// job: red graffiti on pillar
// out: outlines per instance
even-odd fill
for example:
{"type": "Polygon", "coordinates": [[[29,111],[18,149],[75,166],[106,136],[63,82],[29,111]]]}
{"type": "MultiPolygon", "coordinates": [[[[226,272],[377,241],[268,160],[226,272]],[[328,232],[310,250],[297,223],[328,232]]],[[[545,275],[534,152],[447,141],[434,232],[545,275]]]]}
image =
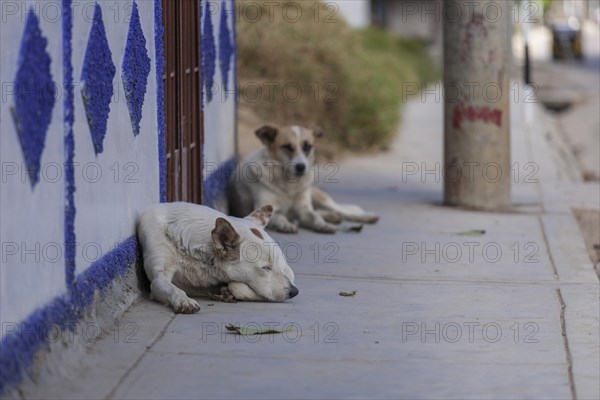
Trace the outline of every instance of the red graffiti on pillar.
{"type": "Polygon", "coordinates": [[[485,123],[492,123],[500,127],[502,119],[502,111],[498,109],[492,109],[488,107],[464,106],[466,105],[462,102],[454,108],[452,124],[454,129],[461,129],[462,123],[465,118],[470,122],[481,121],[485,123]]]}
{"type": "Polygon", "coordinates": [[[461,58],[464,63],[470,61],[471,54],[473,41],[478,37],[488,37],[488,30],[484,24],[485,18],[482,13],[473,12],[469,19],[468,23],[465,26],[465,36],[463,41],[463,45],[461,51],[461,58]]]}

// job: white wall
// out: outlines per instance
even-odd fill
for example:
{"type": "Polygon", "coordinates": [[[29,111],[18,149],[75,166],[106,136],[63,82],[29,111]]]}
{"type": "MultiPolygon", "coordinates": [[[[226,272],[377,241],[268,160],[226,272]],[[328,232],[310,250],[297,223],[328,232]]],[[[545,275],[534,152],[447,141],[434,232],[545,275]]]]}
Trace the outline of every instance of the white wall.
{"type": "Polygon", "coordinates": [[[343,18],[347,21],[350,26],[354,28],[364,28],[370,25],[371,12],[370,11],[370,0],[326,0],[325,3],[335,3],[339,8],[339,12],[343,18]]]}
{"type": "MultiPolygon", "coordinates": [[[[1,244],[0,289],[0,323],[18,323],[37,308],[45,305],[56,296],[66,293],[64,232],[65,210],[65,181],[63,137],[64,133],[62,43],[61,21],[47,4],[55,6],[61,2],[16,1],[17,13],[6,12],[6,3],[2,2],[0,77],[2,84],[2,101],[0,105],[0,151],[2,171],[0,197],[0,240],[1,244]],[[15,99],[11,88],[15,78],[20,45],[28,9],[32,3],[38,11],[42,33],[48,40],[47,51],[51,57],[51,74],[59,89],[41,159],[42,169],[39,182],[33,190],[25,173],[24,161],[11,112],[15,99]],[[17,169],[16,174],[11,173],[15,165],[17,169]],[[56,170],[60,178],[55,179],[56,170]]],[[[134,138],[121,78],[121,71],[132,3],[128,1],[98,2],[103,10],[104,23],[116,73],[113,81],[115,90],[111,104],[103,152],[95,156],[82,99],[80,78],[94,10],[95,1],[74,2],[73,49],[72,60],[73,66],[75,113],[74,135],[75,139],[75,204],[76,208],[75,231],[78,244],[76,256],[76,274],[83,272],[93,262],[109,252],[114,245],[133,235],[136,216],[148,205],[159,201],[159,176],[154,31],[154,1],[137,1],[151,67],[144,101],[140,134],[134,138]],[[96,182],[96,173],[102,174],[96,182]]]]}
{"type": "MultiPolygon", "coordinates": [[[[1,264],[0,269],[0,323],[18,323],[39,307],[45,306],[54,298],[67,292],[65,277],[65,175],[63,90],[62,31],[60,11],[52,10],[61,2],[29,1],[0,2],[0,36],[2,51],[0,62],[0,76],[2,100],[0,104],[0,150],[1,162],[0,219],[1,264]],[[47,51],[51,57],[51,74],[58,87],[58,97],[53,109],[41,160],[42,171],[39,183],[32,189],[24,169],[24,161],[11,111],[15,103],[12,87],[16,73],[20,45],[28,9],[31,4],[39,11],[42,34],[48,39],[47,51]],[[7,12],[7,3],[17,7],[7,12]]],[[[154,26],[154,0],[136,1],[151,67],[148,77],[139,136],[134,136],[121,77],[123,61],[133,1],[97,1],[103,12],[103,20],[116,74],[113,79],[114,93],[111,101],[103,152],[95,154],[82,98],[81,74],[96,2],[91,0],[73,2],[73,49],[72,58],[74,83],[75,193],[76,275],[80,274],[119,243],[135,234],[135,222],[138,215],[147,205],[159,202],[159,178],[154,26]]],[[[229,79],[230,92],[226,97],[219,91],[205,107],[205,133],[204,156],[206,162],[221,163],[234,156],[235,102],[233,91],[235,83],[235,67],[233,59],[229,79]]],[[[218,56],[220,13],[214,13],[212,19],[218,56]]],[[[221,73],[217,57],[215,83],[222,85],[221,73]]],[[[233,13],[229,13],[229,31],[233,29],[233,13]]],[[[228,0],[225,4],[230,8],[233,4],[228,0]]]]}
{"type": "Polygon", "coordinates": [[[84,56],[91,26],[94,1],[80,1],[83,18],[75,18],[73,29],[73,60],[75,87],[75,123],[74,127],[76,146],[76,187],[75,200],[77,208],[75,223],[78,245],[77,258],[77,273],[86,269],[91,262],[110,251],[111,247],[134,234],[134,224],[139,211],[148,205],[159,202],[158,142],[154,45],[154,1],[137,1],[142,28],[146,41],[146,48],[151,59],[151,67],[146,90],[139,135],[134,137],[121,77],[122,66],[131,10],[131,1],[111,2],[98,2],[103,11],[103,18],[109,46],[112,52],[112,60],[116,68],[113,98],[111,102],[106,135],[104,139],[104,152],[95,155],[81,94],[80,80],[84,56]],[[96,171],[101,171],[101,177],[97,178],[96,171]]]}
{"type": "Polygon", "coordinates": [[[227,10],[229,17],[228,23],[231,31],[233,27],[233,15],[230,0],[223,3],[219,0],[210,0],[214,12],[210,15],[206,15],[203,7],[202,24],[204,24],[206,18],[210,16],[214,32],[217,59],[216,66],[216,72],[214,78],[215,88],[212,100],[208,102],[206,90],[204,93],[204,163],[222,163],[234,155],[235,141],[235,120],[234,116],[235,108],[235,97],[233,93],[235,82],[235,66],[232,61],[229,77],[228,92],[225,91],[219,61],[219,33],[221,10],[224,4],[227,10]]]}
{"type": "MultiPolygon", "coordinates": [[[[230,67],[228,89],[225,91],[219,60],[219,31],[222,7],[225,6],[228,16],[228,25],[233,40],[233,29],[235,29],[234,14],[231,1],[211,0],[202,0],[202,25],[206,24],[206,18],[211,18],[215,40],[216,54],[216,71],[214,77],[214,87],[212,100],[208,101],[206,89],[204,92],[204,134],[203,161],[204,169],[203,173],[205,180],[210,178],[210,175],[226,161],[235,156],[236,103],[234,89],[236,84],[235,77],[235,59],[232,58],[230,67]],[[209,16],[205,11],[205,1],[210,1],[212,12],[209,16]]],[[[223,208],[222,204],[212,204],[218,208],[223,208]]]]}
{"type": "Polygon", "coordinates": [[[387,14],[387,29],[393,34],[400,37],[408,37],[417,38],[429,41],[434,41],[441,42],[442,26],[442,13],[443,3],[437,0],[422,0],[419,2],[390,1],[385,11],[387,14]]]}
{"type": "MultiPolygon", "coordinates": [[[[19,51],[28,9],[34,1],[13,2],[16,7],[15,15],[2,4],[0,31],[2,53],[0,73],[1,90],[0,117],[0,165],[2,170],[0,185],[0,245],[0,321],[3,325],[7,323],[17,323],[35,309],[65,290],[63,231],[64,212],[63,127],[63,113],[62,96],[58,97],[53,109],[51,123],[48,129],[41,161],[40,180],[32,191],[11,111],[16,101],[12,86],[16,75],[19,51]],[[17,246],[17,252],[13,255],[13,246],[17,246]],[[16,166],[16,174],[11,173],[16,166]]],[[[46,49],[52,60],[50,66],[53,81],[59,85],[59,95],[62,81],[62,55],[61,24],[43,16],[39,18],[42,34],[49,40],[46,49]]]]}

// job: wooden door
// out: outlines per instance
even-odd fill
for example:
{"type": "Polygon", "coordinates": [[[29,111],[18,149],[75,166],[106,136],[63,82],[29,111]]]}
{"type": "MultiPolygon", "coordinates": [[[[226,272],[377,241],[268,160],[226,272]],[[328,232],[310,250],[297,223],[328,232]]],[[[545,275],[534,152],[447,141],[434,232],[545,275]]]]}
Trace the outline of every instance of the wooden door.
{"type": "Polygon", "coordinates": [[[199,43],[200,33],[199,0],[162,0],[163,10],[165,60],[165,96],[166,132],[167,190],[167,202],[182,201],[201,204],[203,119],[201,108],[201,76],[199,43]]]}

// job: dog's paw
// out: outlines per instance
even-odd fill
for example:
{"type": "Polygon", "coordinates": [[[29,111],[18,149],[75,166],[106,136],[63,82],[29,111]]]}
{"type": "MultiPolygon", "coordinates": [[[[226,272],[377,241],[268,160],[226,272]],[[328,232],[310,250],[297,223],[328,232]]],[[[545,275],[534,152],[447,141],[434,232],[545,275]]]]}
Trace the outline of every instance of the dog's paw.
{"type": "Polygon", "coordinates": [[[281,223],[274,227],[273,228],[278,231],[282,233],[297,233],[298,231],[298,224],[287,221],[286,221],[282,223],[281,223]]]}
{"type": "Polygon", "coordinates": [[[328,211],[330,212],[319,212],[319,213],[323,218],[326,222],[333,224],[340,224],[343,220],[343,218],[341,214],[337,212],[333,211],[328,211]]]}
{"type": "Polygon", "coordinates": [[[237,300],[242,301],[264,301],[265,299],[252,290],[247,284],[239,282],[231,282],[227,285],[229,290],[237,300]]]}
{"type": "Polygon", "coordinates": [[[222,286],[217,288],[209,294],[210,297],[215,300],[230,303],[235,303],[239,300],[230,292],[228,286],[222,286]]]}
{"type": "Polygon", "coordinates": [[[330,234],[334,234],[337,230],[337,226],[332,224],[324,222],[326,223],[319,224],[314,227],[315,232],[330,234]]]}
{"type": "Polygon", "coordinates": [[[191,314],[198,312],[200,308],[199,304],[194,300],[188,297],[182,297],[176,299],[172,304],[173,308],[176,313],[191,314]]]}
{"type": "Polygon", "coordinates": [[[361,223],[368,224],[374,224],[379,221],[379,217],[377,214],[370,212],[362,212],[361,214],[355,215],[346,215],[344,219],[348,221],[361,223]]]}
{"type": "Polygon", "coordinates": [[[374,224],[379,221],[379,217],[377,214],[369,212],[366,212],[363,217],[364,217],[363,223],[364,222],[370,224],[374,224]]]}

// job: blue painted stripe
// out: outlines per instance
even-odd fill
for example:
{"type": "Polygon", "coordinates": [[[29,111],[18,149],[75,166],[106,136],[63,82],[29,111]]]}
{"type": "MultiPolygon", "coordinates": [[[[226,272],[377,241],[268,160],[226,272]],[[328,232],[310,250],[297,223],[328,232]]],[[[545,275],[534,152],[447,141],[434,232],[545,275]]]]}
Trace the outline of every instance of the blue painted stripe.
{"type": "Polygon", "coordinates": [[[36,310],[24,321],[14,326],[10,323],[4,322],[3,330],[5,334],[0,345],[0,395],[11,386],[19,383],[34,359],[36,353],[46,342],[50,330],[54,325],[64,329],[79,319],[75,309],[69,305],[68,296],[62,296],[55,299],[42,309],[36,310]]]}
{"type": "Polygon", "coordinates": [[[222,0],[219,27],[219,64],[221,73],[222,85],[222,89],[225,99],[227,96],[229,84],[229,77],[231,69],[234,47],[230,30],[228,24],[228,13],[226,0],[222,0]]]}
{"type": "Polygon", "coordinates": [[[199,60],[201,68],[200,73],[200,100],[201,110],[204,110],[204,104],[205,106],[204,97],[205,90],[204,87],[204,78],[203,61],[204,57],[203,53],[202,30],[203,6],[203,0],[198,0],[198,17],[199,25],[198,30],[199,56],[199,60]]]}
{"type": "Polygon", "coordinates": [[[201,46],[202,74],[202,80],[205,90],[206,103],[212,102],[214,78],[216,69],[216,57],[217,57],[213,27],[211,14],[210,1],[205,0],[204,15],[203,14],[204,20],[202,24],[201,46]]]}
{"type": "Polygon", "coordinates": [[[210,207],[214,207],[215,200],[226,195],[226,187],[230,177],[234,171],[236,166],[236,161],[234,156],[228,160],[220,165],[218,169],[205,179],[203,183],[203,204],[210,207]]]}
{"type": "Polygon", "coordinates": [[[237,44],[236,5],[236,0],[231,0],[232,14],[232,39],[233,77],[234,105],[234,116],[235,120],[234,127],[234,135],[235,145],[234,152],[237,156],[238,150],[238,132],[237,123],[239,94],[238,91],[238,71],[237,62],[238,58],[237,49],[237,44]]]}
{"type": "Polygon", "coordinates": [[[76,266],[76,246],[75,219],[76,211],[74,197],[75,189],[75,180],[74,165],[75,145],[73,128],[74,120],[74,92],[73,77],[72,54],[72,15],[71,0],[62,0],[62,6],[63,10],[62,21],[63,73],[64,101],[64,126],[65,184],[64,234],[65,246],[65,276],[67,288],[72,291],[74,281],[76,266]]]}
{"type": "Polygon", "coordinates": [[[231,0],[231,4],[232,10],[231,14],[232,16],[232,46],[233,68],[234,90],[235,94],[236,110],[235,114],[237,118],[238,87],[238,79],[237,56],[237,40],[236,9],[236,0],[231,0]]]}
{"type": "Polygon", "coordinates": [[[85,271],[78,276],[75,285],[76,289],[72,296],[72,302],[75,308],[79,310],[83,310],[89,306],[93,301],[94,291],[99,290],[102,292],[107,289],[114,279],[124,276],[130,268],[133,263],[138,259],[138,252],[137,237],[134,235],[118,245],[100,260],[94,263],[85,271]]]}
{"type": "Polygon", "coordinates": [[[115,278],[124,276],[138,259],[138,247],[136,237],[132,235],[99,260],[94,263],[83,273],[78,275],[73,285],[74,289],[64,295],[56,297],[46,306],[36,310],[22,322],[9,325],[5,322],[3,328],[5,334],[0,344],[0,395],[11,386],[19,383],[27,372],[39,350],[47,347],[55,326],[63,330],[73,330],[78,322],[92,303],[96,289],[103,295],[115,278]]]}
{"type": "Polygon", "coordinates": [[[165,59],[164,54],[163,36],[164,30],[162,18],[162,7],[161,0],[155,0],[154,5],[155,48],[156,77],[157,114],[158,136],[158,151],[159,171],[160,193],[160,202],[167,202],[166,167],[166,138],[165,133],[166,129],[165,120],[164,91],[164,84],[163,80],[165,59]]]}

